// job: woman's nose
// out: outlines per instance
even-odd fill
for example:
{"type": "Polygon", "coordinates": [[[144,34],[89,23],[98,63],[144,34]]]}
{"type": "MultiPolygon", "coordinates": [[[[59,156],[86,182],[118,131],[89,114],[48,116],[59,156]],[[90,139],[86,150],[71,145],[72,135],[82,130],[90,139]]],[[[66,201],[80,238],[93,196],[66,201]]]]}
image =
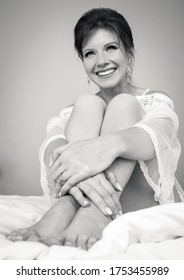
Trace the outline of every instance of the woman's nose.
{"type": "Polygon", "coordinates": [[[103,51],[101,54],[100,52],[97,56],[97,58],[96,62],[97,66],[103,66],[107,64],[108,64],[108,59],[105,53],[103,51]]]}

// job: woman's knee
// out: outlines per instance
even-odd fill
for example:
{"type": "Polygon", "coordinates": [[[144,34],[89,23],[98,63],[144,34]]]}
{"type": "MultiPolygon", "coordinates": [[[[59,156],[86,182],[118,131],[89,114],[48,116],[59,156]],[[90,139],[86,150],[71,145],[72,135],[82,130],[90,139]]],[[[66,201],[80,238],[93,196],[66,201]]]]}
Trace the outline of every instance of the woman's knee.
{"type": "Polygon", "coordinates": [[[86,108],[84,109],[88,108],[92,109],[93,108],[96,110],[100,109],[104,111],[106,109],[106,105],[104,101],[99,97],[95,95],[85,94],[80,96],[76,99],[74,106],[76,108],[81,108],[79,109],[86,108]]]}
{"type": "Polygon", "coordinates": [[[142,119],[144,113],[142,108],[136,97],[133,96],[129,94],[119,94],[112,99],[108,106],[108,111],[111,111],[124,114],[132,114],[138,118],[138,120],[142,119]]]}

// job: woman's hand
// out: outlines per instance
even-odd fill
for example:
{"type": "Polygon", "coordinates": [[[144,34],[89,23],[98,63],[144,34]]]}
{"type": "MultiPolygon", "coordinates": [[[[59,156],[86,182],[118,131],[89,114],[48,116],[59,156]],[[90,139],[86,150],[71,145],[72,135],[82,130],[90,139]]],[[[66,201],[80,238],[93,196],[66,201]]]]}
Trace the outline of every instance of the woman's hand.
{"type": "Polygon", "coordinates": [[[54,154],[54,162],[50,168],[50,172],[54,180],[58,178],[61,173],[63,178],[66,182],[64,188],[67,193],[74,186],[80,182],[95,175],[104,171],[110,166],[117,156],[116,153],[116,147],[112,148],[113,146],[113,134],[106,135],[100,136],[94,139],[87,140],[71,143],[59,148],[55,149],[54,154]]]}
{"type": "MultiPolygon", "coordinates": [[[[71,188],[69,192],[78,202],[81,206],[85,207],[90,205],[89,200],[95,204],[100,210],[104,215],[111,216],[113,219],[118,216],[122,214],[122,209],[119,200],[120,195],[122,190],[119,184],[118,184],[116,175],[108,170],[104,173],[98,174],[81,182],[75,186],[71,188]]],[[[62,196],[62,186],[60,191],[59,196],[62,196]]]]}

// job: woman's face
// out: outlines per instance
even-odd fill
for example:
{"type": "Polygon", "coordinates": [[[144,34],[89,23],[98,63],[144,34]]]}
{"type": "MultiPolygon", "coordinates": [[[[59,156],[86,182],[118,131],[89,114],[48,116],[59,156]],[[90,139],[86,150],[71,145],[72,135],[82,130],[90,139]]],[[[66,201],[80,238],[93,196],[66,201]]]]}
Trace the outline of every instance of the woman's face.
{"type": "Polygon", "coordinates": [[[83,64],[86,72],[90,80],[91,80],[101,88],[99,89],[112,89],[121,91],[121,90],[127,83],[126,74],[128,61],[128,57],[124,49],[123,44],[119,42],[117,35],[113,32],[109,30],[105,29],[98,29],[90,38],[84,46],[83,49],[83,64]]]}

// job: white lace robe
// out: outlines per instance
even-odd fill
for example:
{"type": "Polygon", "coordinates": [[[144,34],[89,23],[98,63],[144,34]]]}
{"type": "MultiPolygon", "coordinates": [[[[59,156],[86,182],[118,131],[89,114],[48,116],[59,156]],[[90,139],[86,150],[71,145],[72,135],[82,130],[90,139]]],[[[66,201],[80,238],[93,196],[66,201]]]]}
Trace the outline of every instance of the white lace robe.
{"type": "MultiPolygon", "coordinates": [[[[181,151],[180,144],[177,137],[177,132],[179,125],[178,118],[174,110],[174,106],[172,100],[167,96],[160,93],[155,93],[153,94],[144,94],[141,96],[136,96],[142,107],[145,113],[143,119],[133,126],[143,128],[150,136],[156,152],[156,157],[150,160],[144,161],[139,160],[140,167],[147,181],[154,191],[155,195],[155,200],[159,201],[160,204],[165,203],[174,202],[173,187],[175,186],[182,201],[184,198],[184,194],[182,189],[175,177],[175,173],[181,151]]],[[[47,126],[46,133],[47,131],[47,136],[40,149],[41,177],[41,184],[44,193],[47,198],[51,199],[53,204],[55,201],[54,197],[55,185],[47,169],[44,164],[43,158],[45,149],[50,142],[58,138],[65,138],[65,128],[73,109],[72,106],[62,110],[58,117],[51,118],[47,126]]]]}

